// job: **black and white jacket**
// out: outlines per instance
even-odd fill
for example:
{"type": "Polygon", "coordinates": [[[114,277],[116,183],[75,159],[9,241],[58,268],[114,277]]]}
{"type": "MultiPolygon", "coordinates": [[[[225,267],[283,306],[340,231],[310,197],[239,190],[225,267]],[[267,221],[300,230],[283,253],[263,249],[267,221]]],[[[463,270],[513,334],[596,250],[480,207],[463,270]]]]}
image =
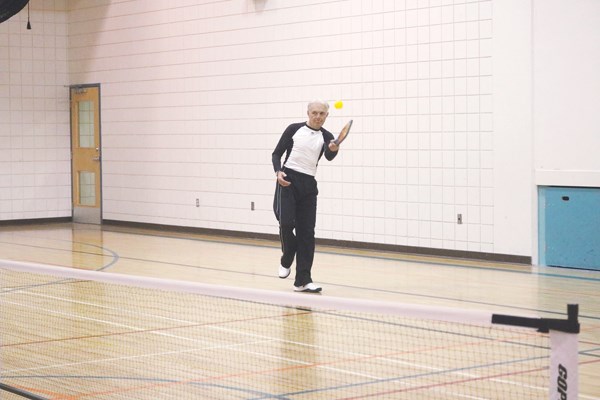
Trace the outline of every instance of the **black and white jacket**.
{"type": "Polygon", "coordinates": [[[319,130],[315,130],[309,127],[306,122],[290,124],[283,133],[275,149],[272,154],[272,160],[274,171],[277,172],[283,168],[292,170],[312,176],[316,176],[317,166],[319,161],[323,154],[325,154],[326,159],[330,161],[334,159],[337,153],[330,150],[328,145],[334,138],[333,134],[323,128],[319,130]],[[286,153],[285,159],[282,166],[281,159],[284,153],[286,153]]]}

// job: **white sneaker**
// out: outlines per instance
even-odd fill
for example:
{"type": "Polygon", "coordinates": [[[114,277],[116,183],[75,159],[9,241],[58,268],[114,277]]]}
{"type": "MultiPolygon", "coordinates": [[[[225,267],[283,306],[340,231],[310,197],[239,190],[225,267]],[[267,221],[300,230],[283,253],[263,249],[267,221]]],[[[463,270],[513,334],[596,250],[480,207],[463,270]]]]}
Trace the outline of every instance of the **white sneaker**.
{"type": "Polygon", "coordinates": [[[279,278],[284,279],[288,277],[290,273],[291,269],[291,266],[290,268],[286,268],[280,265],[279,268],[278,272],[279,278]]]}
{"type": "Polygon", "coordinates": [[[299,292],[319,293],[322,289],[321,287],[311,282],[305,285],[301,286],[296,286],[294,287],[294,291],[299,292]]]}

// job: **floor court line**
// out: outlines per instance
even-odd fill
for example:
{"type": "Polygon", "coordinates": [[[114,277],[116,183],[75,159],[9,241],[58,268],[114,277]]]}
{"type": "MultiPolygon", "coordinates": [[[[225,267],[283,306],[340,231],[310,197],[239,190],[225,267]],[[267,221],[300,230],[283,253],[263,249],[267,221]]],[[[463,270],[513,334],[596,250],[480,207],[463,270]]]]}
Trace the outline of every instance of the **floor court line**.
{"type": "Polygon", "coordinates": [[[119,260],[119,256],[117,252],[105,247],[89,243],[81,242],[68,242],[97,248],[103,251],[106,251],[110,254],[93,253],[70,249],[62,249],[54,247],[42,246],[37,246],[29,244],[15,243],[3,241],[0,241],[0,243],[26,247],[33,248],[67,252],[73,254],[83,254],[92,255],[100,257],[112,257],[109,263],[95,270],[100,271],[106,270],[116,264],[119,260]]]}
{"type": "MultiPolygon", "coordinates": [[[[254,371],[241,374],[231,374],[223,376],[210,377],[199,380],[176,381],[180,384],[202,381],[211,381],[251,375],[259,375],[267,373],[279,372],[293,369],[304,368],[331,368],[329,364],[352,361],[359,361],[359,359],[336,360],[335,362],[312,364],[304,363],[304,365],[298,365],[285,368],[272,369],[264,371],[254,371]]],[[[395,381],[399,379],[408,379],[405,377],[385,379],[380,377],[365,375],[367,374],[357,374],[356,372],[335,368],[335,372],[341,372],[364,377],[369,378],[372,380],[353,385],[354,386],[370,385],[388,381],[395,381]]],[[[475,369],[488,368],[497,364],[488,364],[453,370],[447,370],[439,369],[433,374],[452,374],[456,373],[460,375],[465,374],[461,371],[475,369]]],[[[127,391],[139,390],[154,386],[155,385],[132,388],[128,388],[117,391],[89,393],[84,396],[68,397],[74,399],[86,397],[93,395],[98,395],[120,393],[127,391]]],[[[369,358],[388,358],[390,354],[385,355],[371,355],[362,357],[363,360],[369,358]]],[[[430,369],[429,366],[419,366],[423,369],[430,369]]],[[[298,364],[301,361],[295,360],[288,360],[298,364]]],[[[426,374],[419,374],[419,376],[431,375],[431,372],[426,374]]],[[[531,359],[525,360],[517,360],[517,362],[530,361],[531,359]]],[[[514,361],[502,363],[505,364],[513,363],[514,361]]],[[[249,343],[240,344],[241,347],[249,343]]],[[[477,375],[474,379],[481,379],[477,375]]],[[[322,390],[330,391],[331,388],[322,390]]],[[[469,374],[467,375],[472,377],[475,375],[469,374]]],[[[117,359],[112,359],[108,361],[113,361],[117,359]]],[[[98,360],[104,362],[107,360],[98,360]]],[[[340,387],[334,388],[339,389],[340,387]]]]}
{"type": "MultiPolygon", "coordinates": [[[[158,383],[133,387],[122,388],[115,390],[96,392],[90,392],[78,395],[56,398],[74,400],[92,396],[121,393],[142,390],[167,386],[222,380],[251,375],[260,375],[305,368],[319,367],[323,364],[319,364],[299,365],[273,369],[215,376],[199,379],[195,379],[172,381],[165,383],[158,383]]],[[[487,364],[452,370],[438,371],[431,373],[416,374],[410,376],[387,378],[369,377],[373,380],[365,382],[321,388],[308,391],[289,393],[284,394],[284,396],[303,394],[307,393],[328,392],[344,388],[361,386],[378,384],[384,382],[395,382],[406,379],[412,379],[419,377],[435,375],[475,369],[488,368],[494,364],[487,364]]],[[[445,383],[441,384],[428,385],[378,393],[377,395],[418,390],[423,388],[427,389],[440,386],[447,386],[452,384],[463,383],[527,373],[543,370],[543,368],[537,369],[525,370],[508,373],[485,376],[477,376],[445,383]]],[[[371,397],[373,396],[364,396],[355,399],[371,397]]]]}

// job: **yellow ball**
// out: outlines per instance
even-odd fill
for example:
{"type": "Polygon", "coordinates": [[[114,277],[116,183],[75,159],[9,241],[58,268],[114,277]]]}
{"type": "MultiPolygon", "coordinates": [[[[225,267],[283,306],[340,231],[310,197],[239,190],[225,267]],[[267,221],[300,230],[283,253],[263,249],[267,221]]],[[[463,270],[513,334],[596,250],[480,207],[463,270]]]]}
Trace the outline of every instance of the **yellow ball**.
{"type": "Polygon", "coordinates": [[[343,102],[341,100],[334,102],[334,107],[337,109],[341,109],[343,106],[343,102]]]}

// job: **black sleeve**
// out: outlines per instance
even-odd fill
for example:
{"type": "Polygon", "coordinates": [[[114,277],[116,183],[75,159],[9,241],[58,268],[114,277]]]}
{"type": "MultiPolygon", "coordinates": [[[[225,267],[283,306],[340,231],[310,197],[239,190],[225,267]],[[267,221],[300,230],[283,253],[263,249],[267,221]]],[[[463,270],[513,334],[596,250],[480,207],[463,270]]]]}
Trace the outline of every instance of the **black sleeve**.
{"type": "Polygon", "coordinates": [[[283,133],[279,141],[272,154],[272,161],[273,167],[275,172],[280,171],[282,166],[281,159],[283,154],[287,152],[286,156],[286,160],[292,147],[293,143],[293,137],[294,133],[298,130],[298,124],[290,124],[283,133]]]}
{"type": "Polygon", "coordinates": [[[324,129],[322,129],[323,136],[324,140],[324,150],[325,158],[329,161],[333,160],[337,155],[338,154],[337,150],[336,152],[331,151],[328,146],[331,141],[335,140],[335,139],[332,133],[324,129]]]}

